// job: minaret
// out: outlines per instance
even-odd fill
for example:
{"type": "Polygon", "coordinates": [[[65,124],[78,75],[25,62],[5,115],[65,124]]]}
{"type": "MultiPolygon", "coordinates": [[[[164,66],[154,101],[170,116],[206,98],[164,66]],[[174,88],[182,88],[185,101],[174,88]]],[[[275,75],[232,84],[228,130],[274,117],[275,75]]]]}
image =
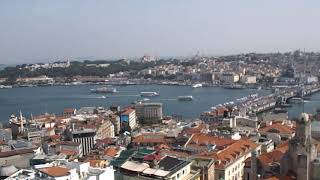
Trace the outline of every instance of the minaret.
{"type": "Polygon", "coordinates": [[[21,110],[20,111],[20,133],[22,134],[24,129],[23,122],[23,118],[21,110]]]}

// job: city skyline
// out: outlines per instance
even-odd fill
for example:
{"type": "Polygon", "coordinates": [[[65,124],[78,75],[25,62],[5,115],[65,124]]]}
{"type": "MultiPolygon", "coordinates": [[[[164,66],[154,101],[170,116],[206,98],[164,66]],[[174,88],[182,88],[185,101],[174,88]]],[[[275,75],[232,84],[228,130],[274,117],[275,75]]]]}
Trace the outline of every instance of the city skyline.
{"type": "Polygon", "coordinates": [[[240,2],[226,1],[222,2],[214,1],[173,1],[116,1],[92,1],[88,3],[84,1],[37,1],[33,0],[28,2],[6,1],[0,1],[0,20],[3,27],[0,31],[0,64],[12,64],[41,62],[49,62],[65,57],[83,58],[90,57],[98,59],[129,57],[140,57],[146,54],[158,56],[191,56],[199,52],[205,55],[222,55],[255,52],[283,52],[304,49],[308,51],[319,51],[320,40],[319,27],[315,22],[320,13],[317,8],[320,3],[316,1],[303,2],[286,0],[281,2],[273,0],[266,2],[245,1],[240,2]]]}

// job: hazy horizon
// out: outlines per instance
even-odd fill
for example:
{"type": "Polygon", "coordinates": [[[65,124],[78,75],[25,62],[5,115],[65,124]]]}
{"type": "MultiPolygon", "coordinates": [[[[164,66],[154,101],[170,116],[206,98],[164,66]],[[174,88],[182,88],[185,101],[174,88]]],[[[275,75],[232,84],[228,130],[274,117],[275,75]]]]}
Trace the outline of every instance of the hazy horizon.
{"type": "Polygon", "coordinates": [[[224,0],[226,1],[208,0],[199,1],[193,0],[167,0],[155,1],[146,0],[94,1],[74,0],[67,1],[59,0],[54,1],[40,0],[17,1],[13,0],[2,0],[0,4],[0,64],[14,64],[57,61],[65,57],[74,58],[115,59],[125,57],[139,57],[148,54],[160,57],[191,56],[199,52],[204,55],[224,55],[254,52],[286,52],[301,49],[308,51],[320,51],[320,26],[317,22],[320,13],[318,9],[320,2],[315,0],[305,1],[291,0],[275,1],[277,0],[262,1],[248,0],[240,1],[224,0]]]}

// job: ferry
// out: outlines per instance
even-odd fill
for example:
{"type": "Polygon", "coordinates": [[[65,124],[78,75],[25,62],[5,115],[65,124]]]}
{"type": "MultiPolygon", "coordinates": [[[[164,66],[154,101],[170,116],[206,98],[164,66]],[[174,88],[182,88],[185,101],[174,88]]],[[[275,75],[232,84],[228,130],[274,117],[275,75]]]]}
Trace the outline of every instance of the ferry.
{"type": "Polygon", "coordinates": [[[5,85],[0,85],[0,89],[11,89],[12,87],[13,86],[5,85]]]}
{"type": "Polygon", "coordinates": [[[224,88],[227,89],[242,89],[246,88],[242,85],[238,84],[233,84],[229,85],[225,85],[224,88]]]}
{"type": "Polygon", "coordinates": [[[157,92],[140,92],[140,95],[143,97],[148,97],[159,96],[159,93],[157,92]]]}
{"type": "Polygon", "coordinates": [[[197,84],[192,85],[193,88],[198,88],[202,87],[202,84],[199,83],[197,84]]]}
{"type": "Polygon", "coordinates": [[[285,108],[277,107],[276,107],[273,112],[277,114],[278,113],[287,113],[287,110],[285,108]]]}
{"type": "Polygon", "coordinates": [[[302,103],[304,101],[303,98],[295,97],[288,100],[290,101],[288,102],[293,103],[302,103]]]}
{"type": "Polygon", "coordinates": [[[116,93],[117,92],[116,88],[110,87],[99,87],[101,88],[91,89],[92,94],[93,93],[116,93]]]}
{"type": "Polygon", "coordinates": [[[193,96],[178,96],[178,98],[176,98],[180,101],[192,101],[193,100],[193,96]]]}

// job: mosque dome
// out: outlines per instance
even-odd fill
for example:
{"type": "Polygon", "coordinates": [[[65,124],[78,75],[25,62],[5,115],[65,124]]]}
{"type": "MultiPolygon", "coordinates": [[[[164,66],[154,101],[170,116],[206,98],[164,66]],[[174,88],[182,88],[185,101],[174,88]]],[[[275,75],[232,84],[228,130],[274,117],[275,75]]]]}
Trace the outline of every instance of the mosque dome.
{"type": "Polygon", "coordinates": [[[13,174],[19,170],[14,166],[12,165],[9,166],[4,166],[0,167],[0,176],[5,177],[11,176],[13,174]]]}

